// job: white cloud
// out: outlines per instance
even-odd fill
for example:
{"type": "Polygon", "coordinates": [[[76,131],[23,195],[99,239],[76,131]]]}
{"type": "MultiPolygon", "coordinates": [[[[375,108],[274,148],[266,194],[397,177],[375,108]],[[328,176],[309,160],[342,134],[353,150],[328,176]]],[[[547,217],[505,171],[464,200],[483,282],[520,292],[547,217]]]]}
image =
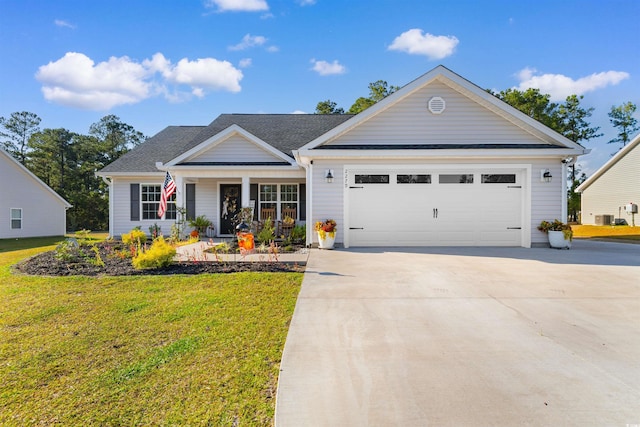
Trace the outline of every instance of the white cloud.
{"type": "Polygon", "coordinates": [[[242,39],[242,40],[239,44],[228,47],[228,50],[235,51],[244,50],[253,47],[257,46],[261,46],[265,44],[268,39],[262,36],[251,36],[250,34],[246,34],[242,39]]]}
{"type": "Polygon", "coordinates": [[[416,55],[423,55],[432,60],[445,58],[453,54],[455,49],[460,41],[454,36],[437,36],[427,33],[423,34],[423,30],[419,29],[410,29],[394,39],[393,43],[389,46],[388,50],[395,50],[416,55]]]}
{"type": "Polygon", "coordinates": [[[269,9],[267,2],[264,0],[208,0],[205,4],[206,7],[217,7],[218,11],[223,12],[231,11],[234,12],[241,11],[248,12],[265,11],[269,9]]]}
{"type": "Polygon", "coordinates": [[[76,27],[76,26],[64,20],[56,19],[55,21],[54,19],[54,24],[59,27],[64,27],[72,29],[75,29],[76,27]]]}
{"type": "Polygon", "coordinates": [[[273,45],[266,48],[267,52],[274,53],[279,51],[280,50],[279,47],[273,45]]]}
{"type": "Polygon", "coordinates": [[[65,56],[38,69],[36,77],[42,84],[42,91],[45,99],[55,103],[83,109],[100,110],[107,110],[119,105],[136,103],[153,96],[163,93],[168,100],[184,99],[178,88],[181,84],[189,86],[192,95],[199,97],[205,96],[205,90],[223,90],[236,93],[241,90],[240,81],[243,77],[242,72],[227,61],[220,61],[213,58],[207,58],[190,61],[185,58],[174,65],[159,52],[140,63],[125,56],[119,58],[111,57],[108,61],[97,63],[82,53],[68,52],[65,56]],[[172,91],[166,87],[167,83],[175,86],[172,91]]]}
{"type": "Polygon", "coordinates": [[[316,0],[297,0],[297,3],[302,6],[316,5],[316,0]]]}
{"type": "Polygon", "coordinates": [[[108,61],[95,64],[93,60],[81,53],[68,52],[63,58],[40,67],[35,77],[44,84],[42,88],[45,99],[65,105],[86,109],[94,109],[99,110],[111,108],[116,105],[136,103],[148,97],[150,93],[150,84],[146,79],[149,73],[142,65],[132,61],[126,56],[121,58],[111,57],[108,61]]]}
{"type": "Polygon", "coordinates": [[[314,64],[311,70],[315,71],[322,76],[331,75],[342,74],[346,72],[346,67],[340,64],[335,59],[332,63],[322,60],[318,60],[312,59],[310,62],[314,64]]]}
{"type": "Polygon", "coordinates": [[[300,110],[294,110],[294,111],[290,113],[292,114],[308,114],[304,111],[300,110]]]}
{"type": "Polygon", "coordinates": [[[241,68],[247,68],[251,66],[252,66],[252,59],[250,58],[244,58],[240,60],[238,66],[241,68]]]}
{"type": "Polygon", "coordinates": [[[188,85],[195,89],[205,88],[216,90],[225,90],[231,92],[239,92],[241,89],[239,82],[243,77],[242,72],[234,67],[229,61],[221,61],[211,58],[198,59],[194,61],[190,61],[185,58],[179,61],[167,74],[167,80],[174,83],[188,85]]]}
{"type": "Polygon", "coordinates": [[[592,74],[575,80],[562,74],[538,74],[536,69],[526,67],[517,73],[517,77],[520,83],[517,89],[521,90],[525,90],[529,88],[537,88],[543,93],[550,94],[552,100],[557,101],[564,100],[568,96],[573,94],[580,95],[612,85],[616,85],[622,81],[630,77],[629,73],[618,71],[609,71],[592,74]]]}

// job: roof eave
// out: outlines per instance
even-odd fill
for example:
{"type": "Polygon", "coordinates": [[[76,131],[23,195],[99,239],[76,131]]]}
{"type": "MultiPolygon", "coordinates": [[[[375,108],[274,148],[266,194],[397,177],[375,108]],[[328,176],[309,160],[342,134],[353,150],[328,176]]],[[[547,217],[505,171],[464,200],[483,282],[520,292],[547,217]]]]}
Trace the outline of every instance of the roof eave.
{"type": "Polygon", "coordinates": [[[635,147],[640,144],[640,133],[635,138],[630,141],[626,146],[619,151],[612,157],[602,166],[580,185],[577,187],[575,191],[581,193],[625,156],[629,152],[635,147]]]}

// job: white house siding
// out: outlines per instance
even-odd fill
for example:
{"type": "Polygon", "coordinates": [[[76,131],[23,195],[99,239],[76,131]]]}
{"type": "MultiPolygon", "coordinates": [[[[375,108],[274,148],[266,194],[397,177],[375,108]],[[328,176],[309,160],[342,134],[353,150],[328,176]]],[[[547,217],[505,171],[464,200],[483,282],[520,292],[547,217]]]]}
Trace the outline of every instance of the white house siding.
{"type": "Polygon", "coordinates": [[[531,177],[531,241],[533,245],[540,244],[548,244],[548,236],[536,229],[542,220],[552,221],[556,219],[564,222],[567,218],[563,218],[563,208],[562,204],[558,202],[561,198],[564,190],[564,178],[562,172],[562,165],[559,160],[554,161],[545,159],[531,161],[532,172],[531,177]],[[541,182],[540,171],[548,168],[552,176],[551,183],[541,182]]]}
{"type": "Polygon", "coordinates": [[[426,144],[503,143],[541,143],[541,141],[519,127],[442,83],[435,82],[410,95],[328,144],[426,144]],[[446,110],[440,114],[432,114],[427,107],[428,100],[435,96],[442,97],[446,103],[446,110]]]}
{"type": "MultiPolygon", "coordinates": [[[[612,215],[616,218],[624,218],[631,225],[631,214],[627,214],[624,210],[624,205],[631,203],[640,204],[640,144],[637,145],[606,171],[582,192],[582,224],[595,224],[595,215],[612,215]]],[[[638,225],[640,216],[636,214],[636,223],[638,225]]]]}
{"type": "Polygon", "coordinates": [[[250,162],[264,162],[283,161],[281,159],[268,152],[254,143],[239,135],[232,135],[230,137],[208,150],[187,160],[187,161],[206,162],[237,162],[241,161],[250,162]]]}
{"type": "Polygon", "coordinates": [[[4,183],[0,188],[0,238],[18,238],[42,236],[60,236],[66,234],[66,212],[64,203],[48,188],[41,182],[35,179],[13,161],[4,157],[5,153],[0,153],[0,182],[4,183]],[[11,208],[22,208],[22,229],[12,229],[10,216],[11,208]]]}
{"type": "Polygon", "coordinates": [[[196,216],[204,215],[208,219],[214,223],[215,230],[219,230],[218,217],[218,181],[214,179],[201,179],[196,182],[195,190],[196,192],[196,216]]]}
{"type": "MultiPolygon", "coordinates": [[[[447,160],[388,160],[384,159],[350,160],[323,160],[315,159],[313,165],[312,202],[312,222],[330,218],[335,219],[338,225],[338,232],[336,236],[336,243],[344,244],[344,210],[345,164],[353,169],[369,166],[387,166],[390,170],[394,170],[394,165],[415,165],[419,168],[455,168],[463,171],[465,167],[472,168],[484,168],[488,165],[495,165],[507,167],[513,165],[519,169],[524,169],[525,205],[523,209],[524,221],[528,222],[530,230],[530,242],[525,238],[523,243],[537,245],[547,243],[547,236],[536,229],[538,225],[542,220],[562,219],[562,206],[557,202],[562,194],[562,166],[559,160],[539,159],[489,159],[477,160],[463,159],[455,161],[447,160]],[[540,178],[540,172],[544,169],[549,169],[554,178],[551,183],[543,183],[540,178]],[[326,169],[332,169],[335,178],[333,183],[326,183],[325,174],[326,169]]],[[[318,237],[314,235],[314,243],[318,237]]]]}
{"type": "MultiPolygon", "coordinates": [[[[344,224],[343,211],[344,202],[343,197],[344,178],[343,165],[335,161],[329,161],[315,160],[312,166],[313,175],[311,187],[312,199],[307,201],[307,205],[312,207],[311,217],[307,217],[307,222],[312,228],[316,221],[323,221],[327,219],[332,219],[336,220],[338,227],[338,231],[336,235],[336,242],[341,244],[344,240],[344,231],[342,228],[344,224]],[[327,183],[325,178],[327,169],[333,170],[334,179],[332,183],[327,183]]],[[[313,234],[313,242],[317,242],[317,235],[313,234]]]]}

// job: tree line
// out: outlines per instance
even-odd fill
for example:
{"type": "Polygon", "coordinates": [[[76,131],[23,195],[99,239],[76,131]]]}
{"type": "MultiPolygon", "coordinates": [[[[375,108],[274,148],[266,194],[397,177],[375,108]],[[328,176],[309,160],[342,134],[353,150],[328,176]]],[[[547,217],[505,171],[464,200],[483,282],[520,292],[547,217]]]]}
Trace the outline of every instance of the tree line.
{"type": "Polygon", "coordinates": [[[100,178],[96,177],[95,173],[147,139],[143,134],[121,120],[118,116],[108,115],[90,126],[88,134],[78,134],[63,128],[50,128],[40,129],[41,118],[34,113],[24,111],[12,113],[9,117],[0,117],[0,145],[16,159],[73,206],[67,213],[67,229],[71,231],[83,229],[96,230],[108,230],[108,185],[100,178]]]}
{"type": "MultiPolygon", "coordinates": [[[[576,143],[583,145],[591,139],[602,136],[597,126],[592,126],[589,119],[594,111],[594,107],[586,108],[581,105],[584,96],[570,95],[561,103],[552,102],[550,94],[541,93],[539,89],[531,88],[523,91],[516,89],[509,89],[498,92],[487,90],[489,93],[576,143]]],[[[608,114],[611,123],[618,131],[618,135],[607,143],[621,143],[620,149],[626,145],[640,128],[637,120],[633,116],[636,111],[637,106],[630,101],[617,106],[612,106],[608,114]]],[[[390,86],[383,79],[369,84],[369,97],[358,97],[349,109],[346,114],[358,114],[398,90],[399,86],[390,86]]],[[[568,205],[569,221],[577,221],[581,203],[580,194],[574,191],[586,178],[585,174],[581,173],[577,165],[573,164],[569,168],[568,205]]],[[[317,103],[315,114],[345,114],[344,108],[339,107],[336,103],[328,99],[317,103]]]]}

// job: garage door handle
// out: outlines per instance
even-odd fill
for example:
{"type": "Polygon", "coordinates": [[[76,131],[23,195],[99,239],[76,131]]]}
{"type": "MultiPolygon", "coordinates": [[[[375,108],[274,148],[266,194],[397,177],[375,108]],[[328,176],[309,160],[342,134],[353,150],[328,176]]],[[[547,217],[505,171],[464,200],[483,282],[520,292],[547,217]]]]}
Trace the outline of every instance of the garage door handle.
{"type": "Polygon", "coordinates": [[[353,189],[362,189],[365,187],[359,186],[351,186],[348,188],[353,189]]]}
{"type": "Polygon", "coordinates": [[[439,209],[435,208],[433,210],[433,218],[438,218],[438,210],[439,209]]]}
{"type": "Polygon", "coordinates": [[[350,230],[362,230],[365,228],[361,227],[349,227],[350,230]]]}
{"type": "Polygon", "coordinates": [[[507,186],[507,188],[522,188],[522,186],[507,186]]]}
{"type": "Polygon", "coordinates": [[[521,230],[521,227],[507,227],[508,230],[521,230]]]}

